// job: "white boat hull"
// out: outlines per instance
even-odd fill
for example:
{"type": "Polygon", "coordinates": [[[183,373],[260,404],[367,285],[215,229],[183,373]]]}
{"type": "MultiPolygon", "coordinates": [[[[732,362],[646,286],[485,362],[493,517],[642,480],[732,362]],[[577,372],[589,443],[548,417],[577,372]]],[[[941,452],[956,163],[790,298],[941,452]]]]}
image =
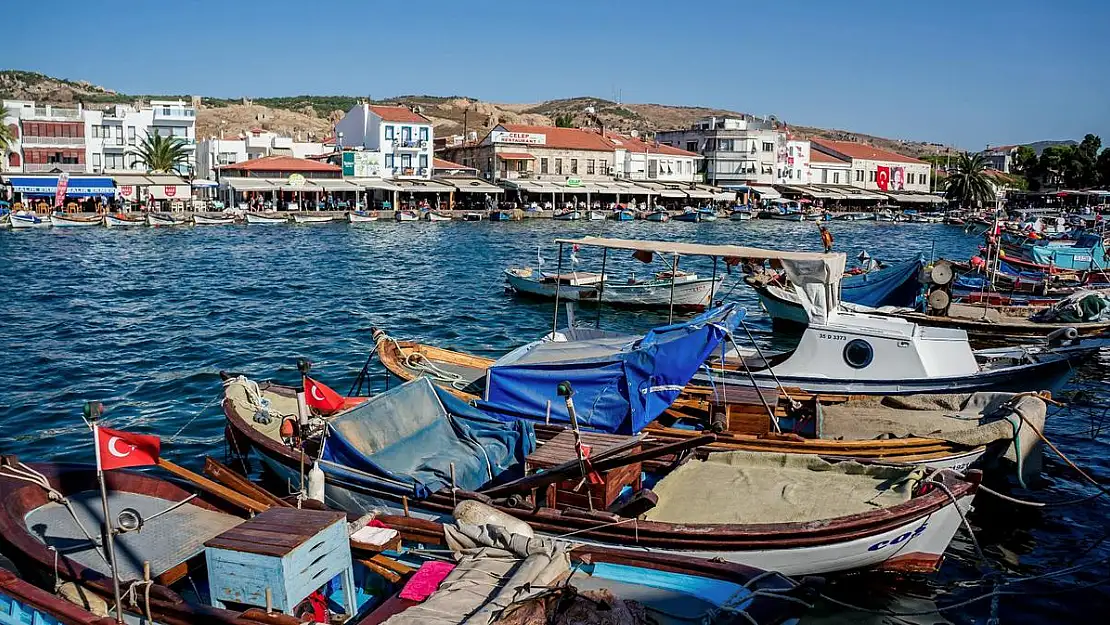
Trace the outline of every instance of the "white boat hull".
{"type": "Polygon", "coordinates": [[[297,214],[293,214],[293,221],[298,224],[310,224],[329,223],[335,221],[336,217],[329,215],[297,214]]]}
{"type": "Polygon", "coordinates": [[[12,229],[29,229],[48,228],[52,225],[50,220],[39,216],[33,216],[14,214],[9,214],[9,224],[12,229]]]}
{"type": "Polygon", "coordinates": [[[273,216],[254,213],[247,213],[245,218],[247,224],[254,225],[267,225],[284,224],[288,221],[286,216],[282,215],[273,215],[273,216]]]}
{"type": "Polygon", "coordinates": [[[553,215],[553,220],[564,221],[570,221],[579,220],[582,218],[582,214],[577,211],[569,211],[571,212],[558,213],[553,215]]]}
{"type": "MultiPolygon", "coordinates": [[[[703,308],[710,303],[711,294],[719,291],[724,276],[718,276],[715,289],[711,278],[704,278],[674,283],[673,296],[669,281],[661,280],[639,285],[607,284],[601,293],[602,302],[610,305],[653,308],[668,308],[672,303],[677,308],[703,308]]],[[[506,278],[510,287],[516,292],[544,298],[554,298],[556,294],[556,284],[543,282],[506,270],[506,278]]],[[[598,301],[598,289],[595,285],[581,286],[563,284],[558,287],[558,299],[570,301],[598,301]]]]}
{"type": "Polygon", "coordinates": [[[752,219],[752,213],[747,211],[735,211],[729,214],[730,220],[737,221],[747,221],[752,219]]]}
{"type": "Polygon", "coordinates": [[[427,221],[438,222],[443,222],[450,221],[453,219],[451,217],[432,212],[428,212],[426,217],[427,221]]]}
{"type": "Polygon", "coordinates": [[[587,220],[592,221],[601,221],[605,220],[605,214],[599,211],[587,211],[587,220]]]}
{"type": "Polygon", "coordinates": [[[194,225],[232,225],[236,222],[234,217],[212,217],[200,215],[193,215],[192,217],[194,225]]]}
{"type": "Polygon", "coordinates": [[[395,220],[399,222],[414,222],[419,220],[418,216],[415,212],[409,211],[400,211],[395,214],[395,220]]]}
{"type": "Polygon", "coordinates": [[[162,215],[148,214],[146,218],[147,224],[152,227],[165,227],[185,225],[188,222],[184,219],[179,220],[172,217],[162,215]]]}
{"type": "Polygon", "coordinates": [[[347,219],[349,223],[370,223],[379,221],[379,216],[376,214],[360,214],[356,212],[351,212],[347,214],[347,219]]]}
{"type": "Polygon", "coordinates": [[[57,228],[81,228],[98,227],[103,224],[103,219],[99,218],[93,220],[79,219],[75,219],[57,215],[50,215],[50,224],[57,228]]]}
{"type": "Polygon", "coordinates": [[[147,223],[145,218],[139,219],[122,219],[113,215],[106,215],[104,218],[104,226],[111,228],[145,227],[147,223]]]}

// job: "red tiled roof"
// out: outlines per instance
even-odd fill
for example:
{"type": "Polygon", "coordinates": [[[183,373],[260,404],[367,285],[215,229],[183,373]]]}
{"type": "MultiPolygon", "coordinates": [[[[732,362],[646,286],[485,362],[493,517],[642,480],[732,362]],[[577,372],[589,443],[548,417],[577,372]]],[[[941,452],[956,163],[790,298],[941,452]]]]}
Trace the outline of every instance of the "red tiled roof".
{"type": "Polygon", "coordinates": [[[648,142],[638,138],[615,135],[609,135],[610,141],[621,141],[620,146],[632,152],[659,154],[675,156],[679,156],[696,157],[701,155],[672,146],[648,142]]]}
{"type": "Polygon", "coordinates": [[[830,163],[847,164],[850,162],[817,150],[811,150],[810,155],[810,159],[811,163],[830,163]]]}
{"type": "Polygon", "coordinates": [[[440,158],[433,157],[433,168],[438,169],[456,169],[477,170],[474,168],[440,158]]]}
{"type": "Polygon", "coordinates": [[[637,138],[624,136],[614,133],[606,133],[604,137],[597,131],[592,129],[566,128],[547,126],[536,126],[517,124],[503,124],[499,126],[507,131],[517,133],[542,134],[546,137],[543,147],[561,149],[589,150],[610,152],[619,148],[635,152],[643,152],[682,156],[698,156],[697,154],[674,147],[649,143],[637,138]]]}
{"type": "Polygon", "coordinates": [[[386,121],[395,122],[428,123],[432,121],[404,106],[389,106],[369,105],[368,109],[386,121]]]}
{"type": "Polygon", "coordinates": [[[497,153],[498,158],[505,160],[535,160],[534,156],[528,153],[506,152],[497,153]]]}
{"type": "Polygon", "coordinates": [[[220,167],[221,170],[264,171],[289,171],[332,172],[341,171],[340,166],[310,160],[278,155],[263,157],[220,167]]]}
{"type": "Polygon", "coordinates": [[[815,147],[823,147],[853,159],[915,163],[925,163],[923,161],[904,155],[861,143],[842,141],[836,141],[813,138],[810,143],[815,147]]]}

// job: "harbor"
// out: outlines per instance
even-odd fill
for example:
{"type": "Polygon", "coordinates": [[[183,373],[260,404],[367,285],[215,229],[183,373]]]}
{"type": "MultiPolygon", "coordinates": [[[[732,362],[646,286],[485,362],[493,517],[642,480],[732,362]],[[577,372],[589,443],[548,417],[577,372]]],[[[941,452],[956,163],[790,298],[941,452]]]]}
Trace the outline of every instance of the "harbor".
{"type": "MultiPolygon", "coordinates": [[[[505,269],[526,266],[540,272],[614,276],[613,289],[626,279],[681,270],[714,286],[702,309],[729,302],[743,322],[720,320],[744,349],[758,346],[762,358],[797,348],[804,335],[775,328],[747,274],[712,255],[761,254],[807,263],[823,257],[815,224],[767,219],[684,222],[558,220],[405,222],[383,219],[373,223],[334,222],[263,228],[244,222],[223,227],[57,228],[5,233],[0,261],[25,270],[3,272],[2,344],[13,371],[0,412],[6,424],[0,444],[23,461],[90,462],[93,441],[79,415],[82,402],[94,398],[109,408],[103,419],[115,429],[160,436],[162,458],[195,473],[211,468],[205,457],[248,471],[280,497],[298,492],[297,455],[245,453],[244,438],[224,435],[232,379],[271,380],[294,393],[306,384],[297,359],[311,361],[311,378],[349,395],[397,396],[402,381],[426,377],[442,387],[444,405],[470,401],[467,368],[487,367],[508,352],[552,331],[552,298],[512,294],[505,269]]],[[[1091,500],[1063,508],[1031,508],[978,492],[968,514],[969,530],[955,513],[944,524],[955,540],[939,539],[943,560],[916,560],[890,568],[901,573],[838,574],[846,564],[818,567],[784,556],[725,559],[795,575],[822,574],[824,587],[794,589],[811,606],[801,620],[874,618],[819,598],[814,593],[881,614],[918,612],[970,600],[1022,578],[1065,568],[1044,590],[1089,582],[1101,559],[1102,505],[1095,487],[1052,451],[1039,450],[1043,467],[1020,478],[1011,467],[987,482],[1018,500],[1041,502],[1091,500]]],[[[875,452],[850,441],[797,439],[773,434],[745,438],[754,426],[805,432],[806,416],[793,424],[791,402],[811,403],[803,391],[768,379],[760,400],[742,374],[733,385],[709,363],[707,379],[661,401],[696,422],[706,398],[722,392],[732,408],[722,428],[701,430],[632,421],[608,437],[639,431],[665,445],[704,445],[722,452],[868,456],[875,452]],[[780,404],[768,420],[763,401],[780,404]]],[[[1101,425],[1105,410],[1107,351],[1084,358],[1051,394],[1069,407],[1041,404],[1044,437],[1090,474],[1106,470],[1101,425]]],[[[965,259],[977,253],[984,233],[963,225],[830,219],[827,223],[852,266],[860,252],[889,264],[917,256],[932,267],[939,258],[965,259]]],[[[637,336],[660,326],[689,323],[698,311],[676,308],[665,277],[660,302],[643,307],[576,302],[573,326],[637,336]]],[[[879,458],[966,470],[982,452],[985,432],[967,436],[891,439],[879,458]]],[[[1019,621],[1032,609],[1070,615],[1072,603],[1001,594],[996,606],[984,599],[938,617],[953,622],[978,622],[994,614],[1019,621]]],[[[422,502],[418,489],[403,501],[396,498],[389,522],[407,535],[428,536],[421,505],[454,505],[448,488],[422,502]]],[[[547,405],[517,406],[534,414],[538,449],[558,450],[557,433],[570,425],[551,388],[547,405]]],[[[568,369],[584,424],[597,424],[589,380],[568,369]]],[[[838,408],[828,390],[814,389],[827,405],[820,426],[835,438],[834,408],[852,416],[852,400],[838,408]]],[[[639,522],[645,538],[678,511],[660,506],[639,522]]],[[[871,553],[890,558],[886,545],[910,540],[911,531],[870,538],[871,553]]],[[[555,329],[566,329],[566,290],[559,286],[555,329]]],[[[460,458],[440,480],[472,480],[460,458]]],[[[1050,383],[1038,377],[1019,380],[1020,390],[1046,390],[1050,383]]],[[[662,502],[680,484],[653,486],[662,502]]],[[[907,379],[911,376],[877,361],[877,370],[907,379]]],[[[515,512],[541,529],[554,522],[515,512]]],[[[599,434],[583,433],[593,446],[605,450],[599,434]]],[[[609,302],[605,286],[595,282],[600,301],[609,302]]],[[[272,406],[289,400],[277,386],[272,406]]],[[[587,521],[553,533],[587,530],[587,521]]],[[[481,398],[501,403],[492,387],[481,398]]],[[[1022,443],[1041,448],[1027,430],[1022,443]]],[[[797,528],[768,539],[799,535],[797,528]]]]}

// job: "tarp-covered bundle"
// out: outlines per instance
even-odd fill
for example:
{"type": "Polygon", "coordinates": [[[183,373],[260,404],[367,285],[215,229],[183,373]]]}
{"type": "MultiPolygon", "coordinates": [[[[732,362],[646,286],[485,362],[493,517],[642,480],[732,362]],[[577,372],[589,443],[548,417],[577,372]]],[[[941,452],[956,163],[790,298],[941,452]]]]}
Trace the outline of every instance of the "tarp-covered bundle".
{"type": "Polygon", "coordinates": [[[1052,306],[1032,316],[1032,320],[1038,322],[1073,323],[1110,321],[1110,290],[1082,290],[1069,295],[1052,306]]]}
{"type": "Polygon", "coordinates": [[[846,276],[841,283],[841,300],[847,302],[873,307],[889,306],[913,307],[922,289],[918,274],[924,264],[924,258],[918,257],[917,259],[892,265],[878,270],[852,276],[846,276]]]}
{"type": "Polygon", "coordinates": [[[483,409],[506,418],[547,419],[550,409],[550,422],[569,423],[569,418],[563,398],[557,395],[557,384],[568,380],[575,390],[574,401],[579,424],[583,427],[604,432],[630,435],[638,432],[671,405],[702,364],[743,319],[744,311],[733,303],[706,312],[689,321],[653,329],[642,337],[601,336],[593,339],[563,342],[537,341],[516,349],[489,367],[484,401],[479,404],[483,409]]]}
{"type": "Polygon", "coordinates": [[[455,487],[466,490],[476,490],[511,468],[521,466],[525,457],[536,448],[535,434],[531,424],[523,421],[505,422],[494,419],[421,378],[380,394],[330,421],[322,458],[326,472],[357,480],[373,479],[376,488],[421,499],[450,485],[452,462],[455,470],[455,487]]]}
{"type": "Polygon", "coordinates": [[[1099,270],[1106,268],[1107,262],[1105,257],[1106,251],[1101,237],[1092,233],[1079,236],[1074,246],[1046,245],[1037,245],[1027,248],[1032,261],[1041,265],[1051,265],[1058,268],[1080,271],[1099,270]]]}

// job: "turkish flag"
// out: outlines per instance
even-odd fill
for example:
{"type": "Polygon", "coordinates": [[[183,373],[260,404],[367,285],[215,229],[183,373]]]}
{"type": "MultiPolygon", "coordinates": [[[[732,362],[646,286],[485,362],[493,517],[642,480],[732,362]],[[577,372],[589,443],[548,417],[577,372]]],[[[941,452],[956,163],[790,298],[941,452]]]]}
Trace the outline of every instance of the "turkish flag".
{"type": "Polygon", "coordinates": [[[306,376],[305,375],[304,380],[305,401],[308,406],[316,408],[321,411],[327,413],[335,412],[343,407],[345,402],[344,398],[334,391],[325,385],[306,376]]]}
{"type": "Polygon", "coordinates": [[[879,189],[884,191],[888,190],[890,179],[890,168],[887,166],[878,166],[876,173],[876,182],[879,189]]]}
{"type": "Polygon", "coordinates": [[[109,470],[129,467],[153,465],[157,463],[160,451],[160,439],[156,436],[136,434],[112,430],[107,428],[97,427],[95,431],[96,444],[101,470],[109,470]]]}

